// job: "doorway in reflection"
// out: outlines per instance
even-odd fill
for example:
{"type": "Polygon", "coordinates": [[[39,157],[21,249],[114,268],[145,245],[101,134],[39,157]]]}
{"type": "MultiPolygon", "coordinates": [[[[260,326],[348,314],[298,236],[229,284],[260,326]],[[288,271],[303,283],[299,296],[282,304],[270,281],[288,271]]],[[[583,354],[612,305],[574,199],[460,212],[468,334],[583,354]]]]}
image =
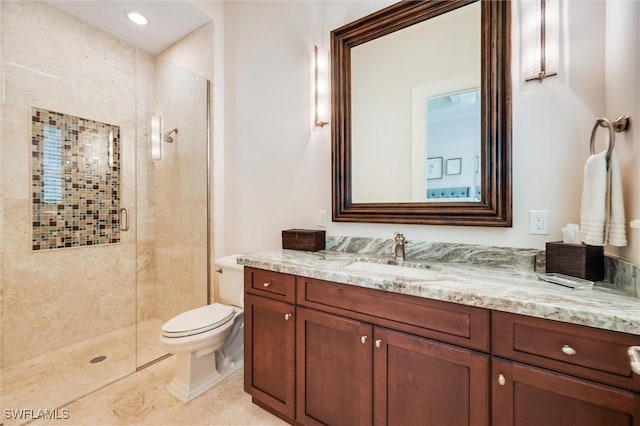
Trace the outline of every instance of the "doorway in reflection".
{"type": "Polygon", "coordinates": [[[480,201],[480,145],[481,123],[480,88],[455,92],[430,98],[424,101],[424,110],[426,127],[424,131],[425,161],[425,173],[423,197],[428,201],[480,201]]]}

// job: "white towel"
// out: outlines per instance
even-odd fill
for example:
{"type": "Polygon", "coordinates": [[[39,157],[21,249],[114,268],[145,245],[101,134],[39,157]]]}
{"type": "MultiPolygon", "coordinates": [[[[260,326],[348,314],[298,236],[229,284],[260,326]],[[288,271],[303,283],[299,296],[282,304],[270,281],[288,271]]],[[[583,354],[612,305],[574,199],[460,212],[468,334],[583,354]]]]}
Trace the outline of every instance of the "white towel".
{"type": "Polygon", "coordinates": [[[623,247],[627,245],[625,222],[625,213],[620,172],[618,162],[614,151],[610,159],[609,166],[609,179],[610,205],[608,225],[608,243],[614,246],[623,247]]]}
{"type": "Polygon", "coordinates": [[[615,152],[611,157],[607,168],[606,151],[588,157],[584,168],[584,179],[582,196],[580,228],[584,244],[603,246],[608,243],[617,246],[623,246],[627,245],[625,230],[624,208],[619,168],[615,152]]]}

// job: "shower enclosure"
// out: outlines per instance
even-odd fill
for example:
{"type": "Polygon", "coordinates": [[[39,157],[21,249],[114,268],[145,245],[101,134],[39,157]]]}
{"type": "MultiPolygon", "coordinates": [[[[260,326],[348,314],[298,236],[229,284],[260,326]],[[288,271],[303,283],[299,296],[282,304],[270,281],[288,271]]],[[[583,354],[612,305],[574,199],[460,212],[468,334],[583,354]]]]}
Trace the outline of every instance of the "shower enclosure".
{"type": "MultiPolygon", "coordinates": [[[[2,77],[2,100],[0,109],[2,210],[1,227],[1,316],[1,409],[54,409],[125,375],[167,354],[157,342],[161,324],[178,313],[208,303],[208,186],[209,174],[208,80],[167,61],[163,54],[152,56],[46,4],[38,2],[0,2],[2,77]],[[161,159],[150,158],[150,117],[159,116],[164,130],[179,128],[172,144],[163,143],[161,159]],[[92,131],[88,123],[110,128],[105,132],[92,131]],[[62,247],[33,242],[62,241],[62,247]],[[106,183],[98,183],[97,172],[102,172],[106,183]],[[35,210],[35,203],[44,203],[44,210],[35,210]],[[113,236],[104,230],[113,224],[113,236]],[[54,196],[42,195],[53,188],[54,196]]],[[[5,424],[22,424],[29,418],[4,418],[5,424]]]]}
{"type": "MultiPolygon", "coordinates": [[[[148,144],[138,144],[138,163],[137,208],[138,230],[137,235],[138,279],[137,288],[138,366],[143,365],[166,353],[157,340],[161,325],[177,314],[206,304],[208,299],[208,213],[208,192],[207,93],[209,89],[206,80],[168,62],[156,60],[153,99],[150,112],[142,116],[148,123],[150,114],[162,118],[161,160],[150,160],[148,144]],[[178,133],[172,136],[173,142],[163,140],[168,130],[178,128],[178,133]]],[[[146,133],[141,139],[149,141],[146,133]]]]}

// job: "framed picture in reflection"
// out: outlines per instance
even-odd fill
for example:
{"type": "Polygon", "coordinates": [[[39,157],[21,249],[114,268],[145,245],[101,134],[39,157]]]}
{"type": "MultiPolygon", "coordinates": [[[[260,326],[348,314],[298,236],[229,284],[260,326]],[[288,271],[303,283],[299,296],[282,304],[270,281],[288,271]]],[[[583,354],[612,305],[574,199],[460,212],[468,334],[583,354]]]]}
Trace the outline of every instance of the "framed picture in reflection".
{"type": "Polygon", "coordinates": [[[443,157],[432,157],[427,159],[427,163],[426,170],[427,179],[441,179],[443,176],[443,157]]]}
{"type": "Polygon", "coordinates": [[[450,158],[452,159],[447,159],[446,166],[446,174],[449,175],[457,175],[461,174],[461,158],[450,158]]]}

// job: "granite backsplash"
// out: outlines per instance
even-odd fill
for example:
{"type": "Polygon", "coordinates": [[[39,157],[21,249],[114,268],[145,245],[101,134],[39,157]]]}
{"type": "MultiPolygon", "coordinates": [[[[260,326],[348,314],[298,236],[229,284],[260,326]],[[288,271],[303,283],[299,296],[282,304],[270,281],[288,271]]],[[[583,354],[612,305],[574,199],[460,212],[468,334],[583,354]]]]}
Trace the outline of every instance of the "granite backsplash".
{"type": "MultiPolygon", "coordinates": [[[[414,241],[408,239],[405,244],[405,259],[416,261],[446,263],[462,263],[499,269],[544,272],[545,268],[545,251],[543,250],[449,243],[421,241],[414,241]]],[[[597,286],[607,287],[617,290],[634,297],[640,298],[640,266],[623,260],[605,256],[605,281],[596,283],[597,286]]],[[[360,237],[334,236],[329,235],[326,239],[326,250],[373,255],[388,255],[391,261],[392,249],[395,240],[388,239],[360,237]]]]}

